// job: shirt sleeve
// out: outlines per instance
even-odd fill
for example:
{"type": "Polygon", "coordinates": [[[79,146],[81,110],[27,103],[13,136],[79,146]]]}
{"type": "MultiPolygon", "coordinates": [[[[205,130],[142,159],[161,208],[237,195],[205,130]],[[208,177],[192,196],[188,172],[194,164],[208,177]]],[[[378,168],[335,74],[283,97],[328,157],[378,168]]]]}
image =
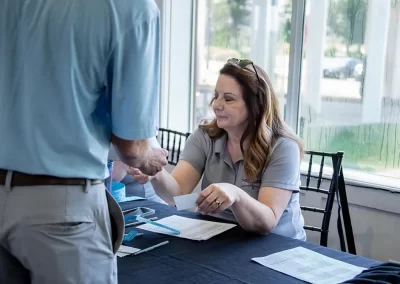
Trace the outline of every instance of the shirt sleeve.
{"type": "Polygon", "coordinates": [[[193,166],[200,175],[202,175],[204,171],[206,163],[208,153],[211,146],[211,140],[209,136],[202,130],[198,128],[189,136],[185,144],[184,150],[180,156],[180,160],[184,160],[193,166]]]}
{"type": "Polygon", "coordinates": [[[160,56],[160,21],[159,10],[150,7],[140,18],[134,20],[132,28],[119,40],[109,58],[107,69],[107,80],[106,85],[111,112],[111,131],[117,136],[123,139],[130,140],[140,140],[149,138],[155,136],[158,124],[159,104],[160,56]]]}
{"type": "Polygon", "coordinates": [[[300,152],[299,148],[297,144],[294,140],[288,139],[279,139],[275,148],[272,153],[271,158],[269,162],[264,171],[262,178],[262,187],[271,187],[284,189],[299,192],[300,180],[300,152]]]}

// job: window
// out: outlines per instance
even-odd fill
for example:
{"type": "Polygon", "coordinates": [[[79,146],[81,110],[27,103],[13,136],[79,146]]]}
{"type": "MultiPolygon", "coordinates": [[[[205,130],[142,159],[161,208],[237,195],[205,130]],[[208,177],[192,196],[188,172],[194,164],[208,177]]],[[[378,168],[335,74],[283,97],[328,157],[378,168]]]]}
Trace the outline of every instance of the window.
{"type": "Polygon", "coordinates": [[[383,177],[400,178],[400,97],[400,5],[399,1],[382,0],[307,0],[305,12],[300,105],[299,132],[305,144],[306,149],[325,151],[345,151],[345,157],[343,163],[346,177],[357,176],[357,171],[377,175],[379,183],[384,182],[383,177]]]}
{"type": "Polygon", "coordinates": [[[303,140],[306,149],[332,152],[345,151],[344,164],[345,179],[377,184],[381,187],[399,188],[400,170],[400,6],[399,0],[241,0],[159,1],[170,10],[163,8],[166,21],[164,45],[163,74],[165,81],[161,89],[165,94],[163,126],[180,131],[190,131],[197,127],[200,121],[212,117],[209,105],[220,69],[230,57],[249,58],[264,69],[270,77],[280,101],[285,120],[295,129],[303,140]],[[181,17],[182,11],[188,11],[193,7],[192,16],[181,17]]]}
{"type": "Polygon", "coordinates": [[[266,71],[272,81],[280,100],[282,112],[285,104],[285,95],[287,91],[289,60],[290,27],[291,13],[291,1],[241,0],[206,0],[198,1],[197,14],[196,77],[193,127],[196,128],[200,121],[212,117],[209,105],[214,92],[214,87],[220,70],[229,58],[249,58],[266,71]]]}

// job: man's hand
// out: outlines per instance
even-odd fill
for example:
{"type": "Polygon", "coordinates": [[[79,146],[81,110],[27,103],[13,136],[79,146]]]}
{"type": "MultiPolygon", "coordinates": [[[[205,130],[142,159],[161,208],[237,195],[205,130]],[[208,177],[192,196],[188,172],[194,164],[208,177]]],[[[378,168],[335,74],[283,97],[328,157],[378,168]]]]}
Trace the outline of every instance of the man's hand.
{"type": "Polygon", "coordinates": [[[115,150],[118,155],[123,163],[130,167],[138,168],[142,173],[152,176],[158,173],[167,163],[168,150],[163,149],[156,147],[149,147],[148,139],[140,140],[128,140],[122,139],[112,134],[111,139],[111,143],[115,146],[115,150]]]}
{"type": "Polygon", "coordinates": [[[162,170],[165,165],[167,165],[168,161],[167,162],[168,151],[164,149],[160,148],[150,148],[147,157],[146,156],[147,159],[141,167],[139,167],[139,170],[143,173],[150,176],[154,176],[155,175],[162,170]]]}

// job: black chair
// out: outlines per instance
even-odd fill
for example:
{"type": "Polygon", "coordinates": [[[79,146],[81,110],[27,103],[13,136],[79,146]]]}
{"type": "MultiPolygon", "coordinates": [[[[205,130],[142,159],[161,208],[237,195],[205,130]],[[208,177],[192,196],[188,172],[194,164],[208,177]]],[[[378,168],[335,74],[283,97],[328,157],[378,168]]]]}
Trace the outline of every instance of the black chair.
{"type": "Polygon", "coordinates": [[[190,134],[189,132],[185,133],[163,128],[159,128],[159,131],[158,138],[160,142],[161,147],[168,150],[169,152],[168,159],[168,163],[172,165],[176,165],[178,163],[181,152],[183,149],[184,144],[190,134]]]}
{"type": "Polygon", "coordinates": [[[346,252],[346,244],[347,242],[347,250],[349,253],[356,254],[356,250],[350,216],[342,167],[343,152],[331,153],[312,151],[305,151],[305,154],[310,156],[305,186],[300,186],[301,190],[313,192],[327,195],[327,198],[325,208],[321,208],[301,206],[302,211],[309,211],[323,214],[322,223],[321,227],[310,226],[306,225],[304,228],[311,231],[316,231],[321,233],[320,240],[320,245],[327,247],[330,220],[335,196],[338,204],[338,217],[337,224],[341,250],[346,252]],[[329,189],[322,189],[321,184],[323,177],[323,172],[326,158],[331,159],[333,171],[331,176],[329,189]],[[313,159],[317,157],[321,159],[319,163],[319,171],[318,175],[312,174],[313,159]],[[316,187],[310,186],[311,177],[317,178],[317,182],[316,187]],[[344,237],[342,224],[344,224],[346,239],[346,243],[344,237]]]}

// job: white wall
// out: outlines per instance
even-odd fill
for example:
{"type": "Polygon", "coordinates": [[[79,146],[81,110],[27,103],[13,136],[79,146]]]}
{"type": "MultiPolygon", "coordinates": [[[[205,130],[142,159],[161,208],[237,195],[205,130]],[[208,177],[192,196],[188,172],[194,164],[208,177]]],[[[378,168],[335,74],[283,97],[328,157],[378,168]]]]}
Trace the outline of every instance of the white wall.
{"type": "MultiPolygon", "coordinates": [[[[357,252],[358,255],[374,259],[379,261],[400,260],[400,191],[394,193],[377,189],[359,187],[347,185],[347,194],[357,252]]],[[[300,199],[301,205],[324,208],[326,198],[321,194],[310,192],[302,192],[300,199]]],[[[340,245],[337,230],[337,207],[335,203],[332,215],[328,243],[329,247],[340,250],[340,245]]],[[[307,225],[321,226],[322,222],[321,214],[310,212],[304,212],[304,217],[307,225]]],[[[319,244],[319,233],[307,231],[308,241],[319,244]]],[[[323,181],[322,186],[327,189],[329,185],[327,181],[323,181]]],[[[302,183],[305,183],[305,177],[302,177],[302,183]]]]}

